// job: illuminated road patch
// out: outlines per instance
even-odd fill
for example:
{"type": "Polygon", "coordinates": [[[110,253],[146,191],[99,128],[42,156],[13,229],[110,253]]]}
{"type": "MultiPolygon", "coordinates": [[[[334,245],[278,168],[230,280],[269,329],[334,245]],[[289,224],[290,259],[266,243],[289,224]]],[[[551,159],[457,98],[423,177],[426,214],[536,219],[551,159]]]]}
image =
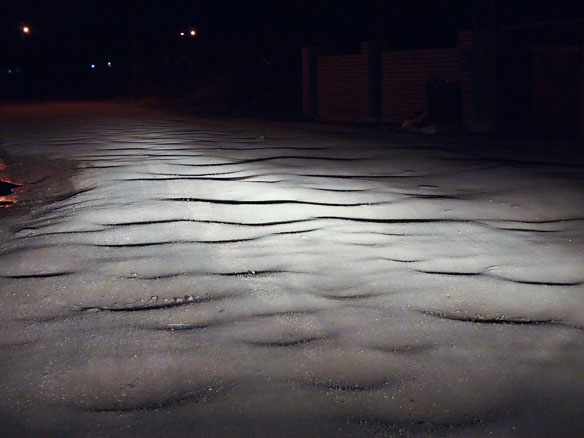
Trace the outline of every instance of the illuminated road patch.
{"type": "MultiPolygon", "coordinates": [[[[571,163],[522,162],[491,159],[443,144],[447,140],[387,134],[383,139],[321,131],[310,125],[299,127],[239,121],[200,120],[119,106],[79,105],[19,107],[0,117],[3,147],[14,156],[28,154],[75,163],[71,181],[13,219],[4,217],[7,238],[0,250],[0,391],[0,407],[24,430],[55,433],[67,426],[77,436],[113,436],[122,428],[135,436],[180,437],[194,430],[202,436],[472,436],[569,436],[582,427],[584,296],[584,167],[571,163]]],[[[44,180],[32,188],[48,191],[52,182],[44,180]]]]}

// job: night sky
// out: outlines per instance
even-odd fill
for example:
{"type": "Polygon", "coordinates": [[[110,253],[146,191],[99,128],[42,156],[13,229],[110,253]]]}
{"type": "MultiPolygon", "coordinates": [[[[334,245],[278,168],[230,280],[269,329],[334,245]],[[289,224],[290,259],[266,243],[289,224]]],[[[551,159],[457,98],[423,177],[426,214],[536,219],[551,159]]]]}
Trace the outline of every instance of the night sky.
{"type": "MultiPolygon", "coordinates": [[[[349,1],[345,0],[327,1],[311,0],[280,1],[268,0],[244,1],[238,0],[184,1],[119,1],[95,0],[77,1],[49,0],[43,1],[19,0],[2,2],[1,24],[3,44],[8,44],[21,23],[29,24],[34,31],[35,38],[40,38],[49,47],[79,52],[121,50],[137,39],[144,42],[174,38],[181,29],[197,27],[206,44],[217,45],[226,44],[253,45],[259,50],[270,52],[313,44],[338,46],[368,39],[385,39],[394,45],[435,44],[460,28],[473,26],[473,1],[467,0],[349,1]]],[[[582,13],[582,2],[575,0],[549,0],[545,1],[509,0],[499,1],[498,14],[501,23],[572,17],[582,13]]]]}
{"type": "MultiPolygon", "coordinates": [[[[102,69],[107,61],[128,71],[138,65],[144,70],[164,70],[164,63],[182,68],[194,70],[194,63],[209,76],[221,74],[226,65],[236,65],[242,71],[249,65],[261,64],[275,70],[299,71],[301,46],[318,45],[331,52],[341,53],[357,50],[362,40],[384,40],[388,49],[428,48],[453,45],[458,30],[472,28],[474,20],[474,2],[470,0],[396,1],[369,0],[353,1],[298,0],[285,2],[264,0],[248,1],[235,0],[187,1],[116,1],[98,0],[76,1],[3,0],[0,16],[1,41],[0,68],[23,64],[33,70],[46,72],[79,71],[94,63],[102,69]],[[199,35],[190,41],[179,37],[179,32],[195,28],[199,35]],[[31,33],[23,38],[20,29],[23,24],[30,25],[31,33]]],[[[498,0],[497,20],[500,24],[529,22],[540,19],[569,18],[584,14],[583,2],[574,0],[552,1],[498,0]]]]}

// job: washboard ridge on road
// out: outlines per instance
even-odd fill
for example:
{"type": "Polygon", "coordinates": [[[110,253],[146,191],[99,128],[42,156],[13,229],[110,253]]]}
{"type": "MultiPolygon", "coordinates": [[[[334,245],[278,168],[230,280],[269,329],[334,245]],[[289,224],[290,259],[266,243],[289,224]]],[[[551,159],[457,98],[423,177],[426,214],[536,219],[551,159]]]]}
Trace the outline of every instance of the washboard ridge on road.
{"type": "Polygon", "coordinates": [[[327,130],[301,125],[239,120],[205,119],[105,103],[24,105],[0,108],[0,149],[8,166],[46,165],[45,176],[38,168],[20,176],[20,202],[0,213],[0,224],[5,232],[0,249],[0,390],[0,417],[10,430],[20,430],[24,436],[70,432],[72,436],[223,436],[423,436],[550,436],[557,431],[572,437],[582,424],[584,294],[584,167],[575,164],[487,159],[449,144],[447,138],[415,137],[392,133],[368,137],[357,129],[327,130]]]}

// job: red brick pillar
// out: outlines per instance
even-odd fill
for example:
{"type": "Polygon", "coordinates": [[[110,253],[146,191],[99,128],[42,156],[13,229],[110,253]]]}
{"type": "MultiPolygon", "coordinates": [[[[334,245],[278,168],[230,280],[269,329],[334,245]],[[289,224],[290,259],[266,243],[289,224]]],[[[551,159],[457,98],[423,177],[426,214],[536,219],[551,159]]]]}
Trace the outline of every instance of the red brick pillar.
{"type": "Polygon", "coordinates": [[[580,143],[584,145],[584,21],[581,25],[581,64],[580,75],[581,79],[580,96],[580,120],[579,135],[580,143]]]}
{"type": "Polygon", "coordinates": [[[486,30],[463,32],[459,33],[459,45],[463,59],[463,70],[461,74],[461,82],[463,106],[463,121],[469,130],[473,132],[487,132],[496,130],[497,84],[497,57],[498,39],[496,31],[486,30]]]}
{"type": "Polygon", "coordinates": [[[381,108],[381,44],[374,42],[362,42],[361,47],[361,55],[366,58],[367,66],[367,113],[365,119],[370,122],[376,122],[380,120],[381,108]]]}
{"type": "Polygon", "coordinates": [[[318,116],[318,100],[317,77],[317,59],[319,50],[316,48],[306,47],[302,49],[302,97],[303,113],[304,117],[311,119],[316,119],[318,116]]]}

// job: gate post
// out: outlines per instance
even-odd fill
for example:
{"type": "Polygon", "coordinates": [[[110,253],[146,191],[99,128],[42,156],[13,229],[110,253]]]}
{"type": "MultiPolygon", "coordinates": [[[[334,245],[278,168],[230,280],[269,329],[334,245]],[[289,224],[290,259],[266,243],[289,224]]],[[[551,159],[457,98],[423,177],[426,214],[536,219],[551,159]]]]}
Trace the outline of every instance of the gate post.
{"type": "Polygon", "coordinates": [[[366,121],[377,122],[380,120],[381,108],[381,44],[377,42],[363,42],[361,45],[361,54],[366,57],[367,67],[367,109],[366,121]]]}
{"type": "Polygon", "coordinates": [[[318,118],[318,98],[317,75],[317,60],[319,49],[312,47],[304,47],[302,50],[302,102],[303,116],[309,119],[314,119],[318,118]]]}
{"type": "Polygon", "coordinates": [[[581,79],[580,94],[580,116],[579,137],[580,143],[584,145],[584,20],[580,24],[581,28],[580,47],[581,60],[580,75],[581,79]]]}
{"type": "Polygon", "coordinates": [[[491,30],[477,30],[470,32],[460,32],[459,37],[459,47],[465,54],[464,71],[462,84],[463,104],[463,121],[471,132],[486,132],[496,130],[497,84],[497,59],[498,37],[497,31],[491,30]]]}

